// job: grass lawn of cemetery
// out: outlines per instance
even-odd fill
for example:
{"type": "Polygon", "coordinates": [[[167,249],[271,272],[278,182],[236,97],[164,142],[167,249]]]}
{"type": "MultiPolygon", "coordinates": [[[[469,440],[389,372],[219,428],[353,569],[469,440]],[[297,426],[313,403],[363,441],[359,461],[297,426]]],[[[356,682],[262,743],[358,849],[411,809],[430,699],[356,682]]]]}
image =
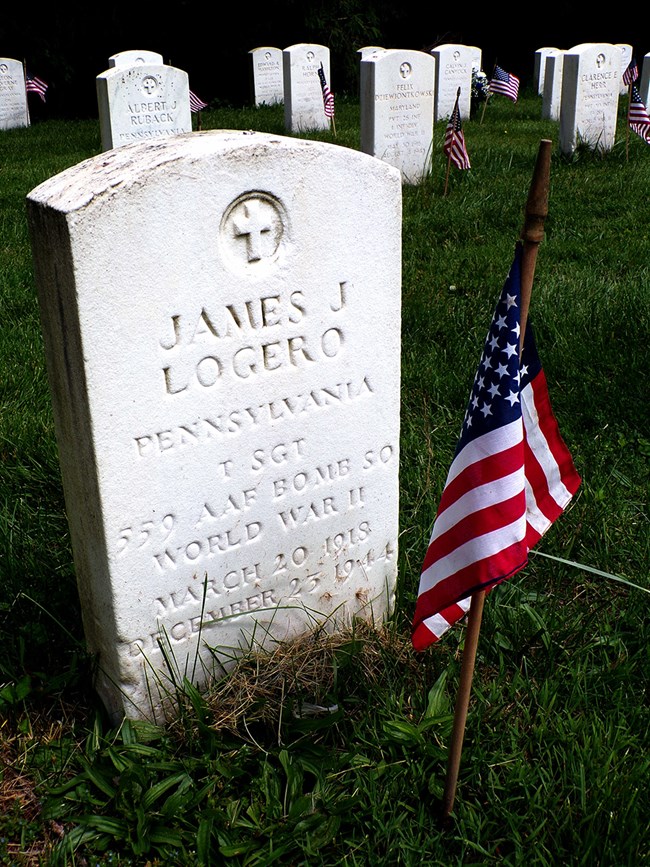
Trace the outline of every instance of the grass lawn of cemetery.
{"type": "MultiPolygon", "coordinates": [[[[583,481],[573,502],[531,554],[530,565],[487,597],[454,816],[444,828],[438,818],[465,627],[459,624],[438,644],[417,656],[410,647],[410,627],[422,561],[487,328],[511,260],[540,138],[557,139],[557,125],[540,119],[541,99],[527,94],[515,104],[493,98],[481,124],[477,113],[463,125],[472,171],[452,171],[449,193],[444,199],[443,123],[436,124],[432,176],[417,187],[404,187],[400,532],[397,606],[391,621],[375,631],[360,622],[334,640],[321,631],[263,657],[245,657],[231,675],[202,696],[187,682],[177,682],[178,719],[165,728],[133,721],[112,728],[91,688],[94,662],[86,655],[63,499],[25,214],[25,195],[48,177],[100,151],[98,123],[50,121],[0,134],[1,411],[0,418],[0,864],[449,865],[640,865],[650,860],[649,656],[650,630],[648,615],[650,420],[647,381],[650,299],[650,148],[634,135],[626,159],[624,98],[619,108],[618,142],[606,156],[579,147],[572,158],[553,155],[549,215],[530,310],[556,416],[583,481]]],[[[282,108],[204,110],[202,127],[284,133],[282,108]]],[[[337,145],[359,149],[359,104],[337,99],[337,145]]],[[[313,137],[334,141],[328,131],[313,137]]]]}

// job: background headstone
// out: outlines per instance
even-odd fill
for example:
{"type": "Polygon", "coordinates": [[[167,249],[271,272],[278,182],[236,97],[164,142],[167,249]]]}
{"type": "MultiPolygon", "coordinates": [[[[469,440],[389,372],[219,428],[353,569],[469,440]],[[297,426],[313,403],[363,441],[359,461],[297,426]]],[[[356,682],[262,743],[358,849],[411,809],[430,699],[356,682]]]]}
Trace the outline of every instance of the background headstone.
{"type": "Polygon", "coordinates": [[[28,210],[62,473],[88,647],[99,656],[99,689],[112,715],[149,716],[149,696],[165,678],[164,652],[194,682],[205,683],[214,662],[208,644],[222,661],[248,646],[293,637],[328,619],[331,628],[357,615],[379,622],[394,600],[398,523],[401,195],[399,172],[356,151],[328,144],[254,133],[221,131],[192,134],[118,149],[89,160],[48,180],[29,195],[28,210]]]}
{"type": "Polygon", "coordinates": [[[640,81],[639,90],[641,98],[647,109],[650,95],[650,52],[645,54],[640,68],[640,81]]]}
{"type": "Polygon", "coordinates": [[[381,54],[371,55],[361,61],[361,150],[387,162],[401,170],[404,182],[415,184],[428,174],[431,164],[433,124],[433,98],[435,82],[435,59],[425,52],[402,50],[390,50],[381,54]]]}
{"type": "Polygon", "coordinates": [[[96,80],[102,147],[104,151],[144,139],[151,140],[192,131],[189,101],[189,86],[187,72],[173,67],[154,64],[141,64],[134,66],[117,66],[99,75],[96,80]]]}
{"type": "Polygon", "coordinates": [[[560,116],[560,110],[562,83],[562,76],[564,52],[561,51],[556,54],[548,55],[545,60],[544,90],[542,101],[542,118],[549,120],[558,121],[560,116]]]}
{"type": "Polygon", "coordinates": [[[164,61],[162,55],[156,52],[145,50],[128,50],[111,55],[108,59],[108,64],[109,68],[120,67],[126,66],[127,67],[144,64],[158,64],[163,65],[164,61]]]}
{"type": "Polygon", "coordinates": [[[614,146],[621,73],[621,51],[612,43],[587,43],[573,47],[564,54],[562,78],[562,89],[560,113],[560,148],[563,153],[572,153],[580,142],[586,143],[590,148],[608,151],[614,146]]]}
{"type": "Polygon", "coordinates": [[[632,60],[633,56],[633,46],[626,43],[616,43],[616,47],[621,51],[621,84],[619,92],[620,95],[625,95],[628,91],[628,87],[622,81],[622,76],[632,60]]]}
{"type": "Polygon", "coordinates": [[[476,48],[459,44],[443,44],[430,51],[436,62],[434,109],[434,120],[448,119],[451,115],[455,104],[458,87],[461,88],[459,107],[461,118],[466,119],[470,117],[472,72],[476,48]]]}
{"type": "Polygon", "coordinates": [[[536,50],[534,57],[534,81],[538,95],[542,95],[544,91],[545,74],[546,66],[546,58],[550,56],[558,54],[560,50],[553,47],[544,47],[536,50]]]}
{"type": "Polygon", "coordinates": [[[359,58],[360,60],[364,59],[368,56],[379,52],[383,52],[387,50],[382,47],[376,46],[365,46],[357,50],[357,54],[359,54],[359,58]]]}
{"type": "Polygon", "coordinates": [[[318,71],[322,62],[326,80],[331,92],[334,93],[330,73],[330,49],[322,44],[300,43],[287,47],[283,52],[284,110],[286,131],[299,132],[330,129],[330,122],[324,111],[322,92],[318,71]]]}
{"type": "Polygon", "coordinates": [[[0,58],[0,130],[29,126],[30,122],[27,103],[27,98],[23,65],[20,61],[9,58],[0,58]]]}
{"type": "Polygon", "coordinates": [[[250,51],[252,67],[253,93],[254,105],[272,105],[284,102],[282,49],[272,47],[260,47],[250,51]]]}

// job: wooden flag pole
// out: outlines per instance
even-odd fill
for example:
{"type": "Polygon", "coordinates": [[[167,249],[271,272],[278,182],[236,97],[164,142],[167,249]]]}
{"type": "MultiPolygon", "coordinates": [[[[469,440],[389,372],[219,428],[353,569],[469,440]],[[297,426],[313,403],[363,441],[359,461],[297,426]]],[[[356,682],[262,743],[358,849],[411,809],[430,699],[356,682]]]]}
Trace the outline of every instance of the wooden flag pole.
{"type": "Polygon", "coordinates": [[[335,120],[334,116],[332,116],[331,119],[331,125],[334,137],[336,138],[337,136],[335,120]]]}
{"type": "MultiPolygon", "coordinates": [[[[526,206],[524,225],[521,235],[523,243],[521,276],[520,356],[525,332],[539,244],[543,237],[545,219],[548,213],[548,201],[550,181],[551,140],[541,140],[526,206]]],[[[453,810],[468,708],[485,597],[485,591],[480,590],[472,595],[461,668],[459,687],[456,701],[442,806],[442,819],[447,819],[453,810]]]]}

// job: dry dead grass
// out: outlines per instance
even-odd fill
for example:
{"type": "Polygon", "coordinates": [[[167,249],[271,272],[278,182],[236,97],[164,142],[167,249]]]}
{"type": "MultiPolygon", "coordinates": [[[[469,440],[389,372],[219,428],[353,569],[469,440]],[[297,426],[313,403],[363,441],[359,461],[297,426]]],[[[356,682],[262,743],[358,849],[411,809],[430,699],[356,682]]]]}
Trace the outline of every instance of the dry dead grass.
{"type": "Polygon", "coordinates": [[[300,716],[332,710],[331,700],[342,672],[346,671],[346,697],[357,688],[367,692],[385,679],[387,666],[399,669],[402,677],[419,664],[413,653],[408,635],[389,627],[376,628],[359,620],[350,628],[333,634],[324,629],[317,629],[293,640],[279,643],[269,650],[252,652],[238,660],[233,669],[210,689],[206,698],[211,715],[210,727],[217,731],[238,734],[251,722],[260,722],[275,728],[286,710],[300,716]]]}

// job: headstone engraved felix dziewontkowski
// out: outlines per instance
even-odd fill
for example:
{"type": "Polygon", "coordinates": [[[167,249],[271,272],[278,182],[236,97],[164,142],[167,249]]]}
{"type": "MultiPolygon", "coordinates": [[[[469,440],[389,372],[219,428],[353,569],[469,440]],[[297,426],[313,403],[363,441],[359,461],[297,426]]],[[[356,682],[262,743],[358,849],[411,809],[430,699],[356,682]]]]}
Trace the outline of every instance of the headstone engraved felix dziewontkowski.
{"type": "Polygon", "coordinates": [[[47,181],[29,195],[28,210],[63,480],[88,646],[99,658],[98,688],[113,716],[158,716],[166,682],[165,654],[194,681],[204,683],[215,664],[210,645],[221,659],[252,643],[291,638],[329,617],[332,626],[356,615],[379,620],[392,605],[396,573],[399,411],[401,192],[399,171],[366,155],[328,144],[253,133],[209,132],[126,146],[87,161],[47,181]]]}

